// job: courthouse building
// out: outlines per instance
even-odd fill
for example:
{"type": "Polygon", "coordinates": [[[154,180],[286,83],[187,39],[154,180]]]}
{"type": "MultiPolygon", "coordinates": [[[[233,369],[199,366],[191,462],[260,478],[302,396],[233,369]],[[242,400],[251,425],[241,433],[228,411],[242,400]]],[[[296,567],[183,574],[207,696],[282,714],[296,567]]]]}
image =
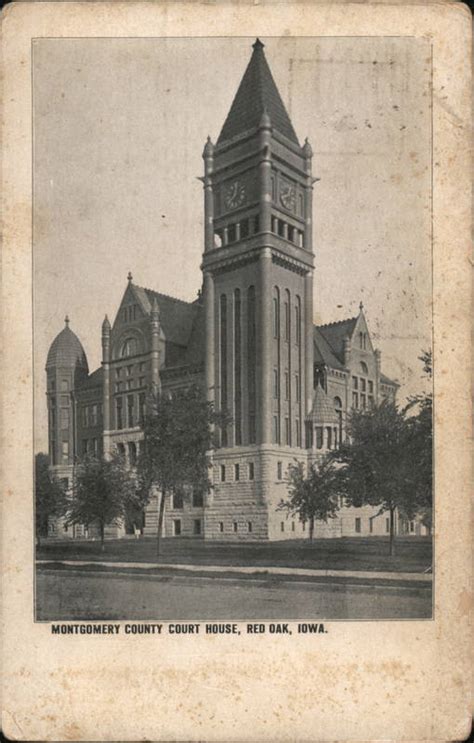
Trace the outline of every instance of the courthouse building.
{"type": "MultiPolygon", "coordinates": [[[[204,147],[204,241],[201,287],[194,302],[186,302],[136,284],[129,273],[121,303],[111,324],[106,315],[102,328],[102,365],[90,374],[85,350],[66,317],[66,325],[51,344],[46,363],[50,461],[53,473],[71,486],[74,469],[84,455],[119,450],[133,467],[139,452],[148,393],[153,387],[169,393],[197,383],[217,409],[228,409],[231,419],[212,455],[212,487],[209,493],[173,494],[165,506],[164,533],[168,536],[197,536],[217,540],[270,540],[306,537],[305,524],[276,509],[287,490],[285,471],[293,460],[313,461],[343,441],[349,410],[368,408],[386,398],[394,399],[398,385],[382,373],[380,352],[374,348],[361,304],[358,316],[317,327],[313,321],[313,289],[314,261],[312,213],[313,183],[311,146],[307,140],[300,144],[268,66],[261,41],[256,40],[250,60],[216,143],[208,139],[204,147]]],[[[329,524],[316,523],[315,536],[384,534],[388,529],[388,515],[366,508],[343,508],[329,524]]],[[[156,534],[158,497],[150,501],[140,523],[145,535],[156,534]]],[[[84,529],[54,522],[50,529],[58,536],[84,536],[84,529]]],[[[134,529],[132,522],[108,530],[109,535],[123,535],[134,529]]],[[[419,523],[412,523],[407,530],[420,531],[419,523]]]]}

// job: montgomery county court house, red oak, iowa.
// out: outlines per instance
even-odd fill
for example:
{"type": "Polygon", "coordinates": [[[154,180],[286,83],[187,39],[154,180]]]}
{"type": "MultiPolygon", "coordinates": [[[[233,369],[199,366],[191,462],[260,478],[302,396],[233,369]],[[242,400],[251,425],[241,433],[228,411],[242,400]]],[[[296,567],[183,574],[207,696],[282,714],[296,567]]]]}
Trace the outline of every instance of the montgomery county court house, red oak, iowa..
{"type": "MultiPolygon", "coordinates": [[[[208,138],[204,148],[204,240],[202,289],[194,302],[186,302],[135,284],[131,274],[112,326],[106,316],[102,326],[102,366],[90,374],[84,347],[67,322],[50,347],[46,364],[50,466],[56,476],[71,485],[75,466],[86,453],[99,455],[116,449],[124,454],[133,468],[139,453],[148,391],[154,387],[170,393],[192,384],[199,385],[218,410],[228,409],[232,421],[221,434],[220,446],[212,452],[212,486],[209,493],[173,494],[165,506],[164,531],[165,536],[194,536],[212,540],[274,540],[307,537],[306,525],[276,508],[287,492],[286,469],[294,460],[315,461],[344,438],[347,415],[351,408],[367,408],[385,398],[394,399],[398,385],[382,373],[380,352],[373,347],[362,306],[357,317],[320,326],[313,324],[312,151],[309,141],[300,144],[266,61],[263,45],[258,39],[216,144],[208,138]]],[[[388,514],[378,514],[378,509],[342,507],[336,518],[315,524],[315,537],[383,535],[388,531],[388,514]]],[[[94,529],[51,519],[50,535],[62,538],[92,536],[94,529]]],[[[138,519],[144,535],[156,535],[158,499],[155,495],[138,519]]],[[[107,527],[108,537],[124,536],[137,526],[131,522],[107,527]]],[[[423,527],[417,522],[407,528],[419,533],[423,527]]]]}

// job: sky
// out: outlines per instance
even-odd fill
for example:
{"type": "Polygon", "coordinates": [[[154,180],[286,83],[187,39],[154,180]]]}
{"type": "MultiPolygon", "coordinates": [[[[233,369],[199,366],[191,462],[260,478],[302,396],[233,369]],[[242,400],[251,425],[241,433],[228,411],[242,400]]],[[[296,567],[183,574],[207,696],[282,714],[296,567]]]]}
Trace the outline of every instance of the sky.
{"type": "MultiPolygon", "coordinates": [[[[215,143],[252,51],[253,38],[36,39],[33,56],[34,212],[35,450],[47,449],[47,428],[44,367],[48,348],[69,314],[70,326],[84,345],[91,372],[101,364],[101,323],[106,312],[113,320],[131,272],[135,283],[192,302],[201,286],[200,265],[203,243],[202,149],[208,134],[215,143]]],[[[431,346],[431,203],[430,66],[428,41],[422,39],[391,37],[263,37],[267,59],[301,144],[307,136],[313,148],[313,175],[320,179],[314,187],[314,246],[315,252],[314,321],[323,324],[356,315],[362,300],[375,347],[381,348],[383,372],[401,383],[400,401],[424,387],[419,352],[431,346]]]]}

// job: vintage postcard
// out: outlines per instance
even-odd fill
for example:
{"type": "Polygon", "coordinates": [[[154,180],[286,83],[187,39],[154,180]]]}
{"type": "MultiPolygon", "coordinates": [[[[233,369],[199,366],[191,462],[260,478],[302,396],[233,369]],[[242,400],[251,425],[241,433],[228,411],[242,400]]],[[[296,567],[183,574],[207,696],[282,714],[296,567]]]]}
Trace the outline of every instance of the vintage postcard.
{"type": "Polygon", "coordinates": [[[12,740],[461,740],[469,734],[472,711],[471,590],[470,175],[471,19],[463,4],[147,3],[57,3],[14,3],[4,10],[3,235],[3,603],[4,651],[3,731],[12,740]]]}

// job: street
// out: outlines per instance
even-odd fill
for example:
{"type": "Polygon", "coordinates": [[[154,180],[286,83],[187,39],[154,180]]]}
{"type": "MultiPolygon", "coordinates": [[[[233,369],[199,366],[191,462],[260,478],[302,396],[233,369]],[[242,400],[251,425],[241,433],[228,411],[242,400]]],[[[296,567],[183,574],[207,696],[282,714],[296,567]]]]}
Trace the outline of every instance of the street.
{"type": "Polygon", "coordinates": [[[291,620],[411,619],[431,617],[431,584],[421,587],[302,582],[269,579],[245,580],[239,578],[175,576],[150,576],[123,574],[85,573],[78,570],[65,572],[41,569],[36,572],[36,617],[38,621],[126,619],[169,620],[195,620],[222,619],[238,621],[251,619],[268,620],[276,619],[291,620]]]}

